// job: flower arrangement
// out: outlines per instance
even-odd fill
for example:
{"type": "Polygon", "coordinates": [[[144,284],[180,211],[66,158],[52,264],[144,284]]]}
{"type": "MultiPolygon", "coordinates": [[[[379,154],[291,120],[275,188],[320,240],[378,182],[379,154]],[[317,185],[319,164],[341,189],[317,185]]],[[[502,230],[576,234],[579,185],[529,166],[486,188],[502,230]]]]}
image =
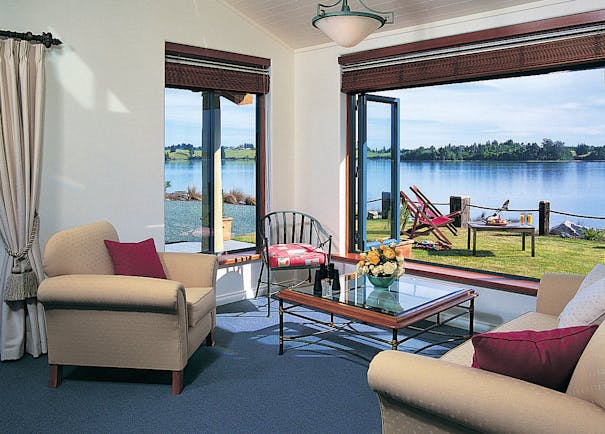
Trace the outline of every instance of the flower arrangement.
{"type": "Polygon", "coordinates": [[[361,259],[357,265],[357,274],[362,275],[367,274],[378,277],[398,277],[404,273],[404,258],[403,253],[397,248],[398,246],[393,242],[388,245],[383,244],[382,240],[377,248],[373,247],[368,251],[361,254],[361,259]]]}

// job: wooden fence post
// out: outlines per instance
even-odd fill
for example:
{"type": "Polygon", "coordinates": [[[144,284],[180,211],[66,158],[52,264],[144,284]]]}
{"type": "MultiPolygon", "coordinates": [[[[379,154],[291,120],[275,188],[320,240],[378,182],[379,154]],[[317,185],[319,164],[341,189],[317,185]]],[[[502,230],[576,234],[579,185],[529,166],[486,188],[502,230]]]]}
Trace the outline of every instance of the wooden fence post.
{"type": "Polygon", "coordinates": [[[450,213],[461,211],[461,214],[455,217],[453,222],[454,226],[459,227],[467,227],[467,224],[470,220],[470,196],[450,196],[450,213]]]}
{"type": "Polygon", "coordinates": [[[543,200],[539,202],[539,222],[538,235],[548,235],[549,231],[550,209],[550,201],[543,200]]]}
{"type": "Polygon", "coordinates": [[[382,209],[381,214],[383,219],[385,219],[389,218],[389,214],[391,201],[391,196],[390,192],[382,192],[381,199],[382,205],[382,209]]]}

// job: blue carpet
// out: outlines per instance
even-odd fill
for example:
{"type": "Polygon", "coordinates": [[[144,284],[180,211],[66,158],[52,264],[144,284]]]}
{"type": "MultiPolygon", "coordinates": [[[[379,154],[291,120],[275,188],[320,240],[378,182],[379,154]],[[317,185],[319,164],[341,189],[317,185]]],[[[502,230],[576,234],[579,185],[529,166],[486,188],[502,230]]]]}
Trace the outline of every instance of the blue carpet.
{"type": "MultiPolygon", "coordinates": [[[[62,386],[55,390],[48,388],[48,367],[45,355],[37,359],[27,356],[18,361],[0,363],[0,432],[58,432],[85,432],[282,433],[381,433],[380,411],[376,397],[367,384],[367,361],[344,352],[318,345],[286,341],[284,355],[278,356],[278,329],[277,302],[272,302],[272,318],[266,318],[264,300],[249,300],[218,307],[215,348],[201,346],[190,360],[185,372],[185,388],[180,396],[175,397],[170,394],[170,373],[154,371],[77,367],[65,367],[62,386]]],[[[323,335],[326,343],[352,351],[368,359],[386,347],[345,333],[323,335]]],[[[300,334],[317,330],[316,326],[291,316],[285,316],[286,334],[300,334]]],[[[422,354],[438,356],[448,348],[437,346],[422,354]]],[[[412,340],[400,349],[411,349],[422,346],[424,342],[412,340]]],[[[389,333],[382,332],[382,337],[389,339],[389,333]]]]}

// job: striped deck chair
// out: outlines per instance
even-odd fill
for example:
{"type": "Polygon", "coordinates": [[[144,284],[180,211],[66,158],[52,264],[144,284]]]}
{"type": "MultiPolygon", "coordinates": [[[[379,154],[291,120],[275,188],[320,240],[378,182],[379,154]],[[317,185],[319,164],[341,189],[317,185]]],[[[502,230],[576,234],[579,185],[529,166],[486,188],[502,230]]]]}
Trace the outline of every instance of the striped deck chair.
{"type": "Polygon", "coordinates": [[[426,203],[421,206],[402,191],[400,191],[400,198],[403,206],[407,207],[413,217],[413,223],[410,229],[403,231],[403,234],[407,234],[410,239],[423,235],[431,233],[442,243],[448,246],[451,246],[451,242],[441,230],[440,228],[445,227],[453,222],[453,218],[446,216],[438,216],[432,217],[427,214],[426,209],[426,203]]]}
{"type": "Polygon", "coordinates": [[[442,217],[445,217],[453,221],[445,225],[452,234],[457,235],[458,232],[456,227],[453,224],[454,218],[460,215],[462,211],[457,211],[444,215],[428,198],[424,193],[422,193],[418,187],[413,184],[410,188],[415,195],[416,195],[417,201],[420,207],[424,208],[426,214],[429,218],[434,219],[438,219],[442,217]]]}

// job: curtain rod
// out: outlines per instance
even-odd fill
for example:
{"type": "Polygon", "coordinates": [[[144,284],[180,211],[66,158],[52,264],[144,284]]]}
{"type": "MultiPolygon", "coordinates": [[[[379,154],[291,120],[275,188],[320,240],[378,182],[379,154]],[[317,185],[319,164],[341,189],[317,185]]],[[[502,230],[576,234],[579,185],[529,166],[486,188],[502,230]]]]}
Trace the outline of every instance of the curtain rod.
{"type": "Polygon", "coordinates": [[[41,35],[37,35],[30,32],[23,33],[4,30],[0,30],[0,37],[5,37],[30,41],[38,42],[49,48],[53,45],[60,45],[63,43],[58,39],[53,38],[52,33],[48,32],[48,33],[43,32],[41,35]]]}

